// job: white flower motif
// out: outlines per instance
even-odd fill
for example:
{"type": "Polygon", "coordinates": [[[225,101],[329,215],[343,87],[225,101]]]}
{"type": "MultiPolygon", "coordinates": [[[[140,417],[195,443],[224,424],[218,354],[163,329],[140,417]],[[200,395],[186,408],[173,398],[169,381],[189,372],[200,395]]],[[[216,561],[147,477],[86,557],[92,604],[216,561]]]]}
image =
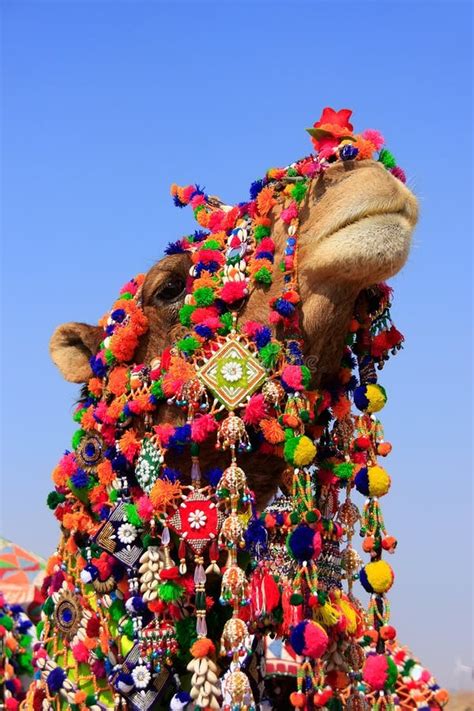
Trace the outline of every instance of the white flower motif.
{"type": "Polygon", "coordinates": [[[242,377],[243,373],[242,365],[236,360],[230,360],[223,364],[221,372],[223,378],[227,381],[232,383],[238,381],[242,377]]]}
{"type": "Polygon", "coordinates": [[[124,523],[119,527],[117,532],[120,542],[126,545],[132,543],[136,539],[137,535],[137,530],[135,526],[129,523],[124,523]]]}
{"type": "Polygon", "coordinates": [[[188,522],[191,528],[198,529],[206,525],[207,517],[203,510],[196,509],[196,510],[190,513],[188,517],[188,522]]]}
{"type": "Polygon", "coordinates": [[[131,674],[134,681],[135,685],[138,689],[145,689],[148,685],[151,679],[151,675],[149,671],[145,665],[139,664],[132,670],[131,674]]]}

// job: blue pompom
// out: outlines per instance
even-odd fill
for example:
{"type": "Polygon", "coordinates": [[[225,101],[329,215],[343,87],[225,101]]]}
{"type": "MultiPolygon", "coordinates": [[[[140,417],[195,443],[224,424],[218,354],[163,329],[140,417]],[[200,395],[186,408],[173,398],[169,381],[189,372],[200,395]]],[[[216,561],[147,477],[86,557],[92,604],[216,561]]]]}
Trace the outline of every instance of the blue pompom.
{"type": "Polygon", "coordinates": [[[309,560],[313,557],[313,541],[315,533],[313,529],[306,525],[300,525],[288,535],[287,541],[287,545],[290,552],[297,561],[301,562],[309,560]]]}
{"type": "Polygon", "coordinates": [[[305,638],[304,633],[307,621],[305,620],[295,626],[292,630],[290,634],[290,643],[295,652],[300,655],[302,654],[305,647],[305,638]]]}
{"type": "Polygon", "coordinates": [[[355,477],[354,482],[356,488],[361,494],[365,496],[369,496],[369,481],[368,470],[365,466],[359,470],[355,477]]]}
{"type": "Polygon", "coordinates": [[[271,333],[271,329],[267,327],[263,327],[257,330],[254,341],[259,349],[260,349],[267,345],[270,342],[272,334],[271,333]]]}
{"type": "Polygon", "coordinates": [[[165,249],[165,253],[166,255],[170,255],[184,253],[185,249],[181,240],[174,242],[170,242],[166,248],[165,249]]]}
{"type": "Polygon", "coordinates": [[[294,312],[295,308],[291,302],[287,300],[282,298],[278,298],[275,303],[274,309],[282,316],[287,318],[291,316],[294,312]]]}
{"type": "Polygon", "coordinates": [[[205,476],[211,486],[215,488],[218,484],[222,476],[222,468],[216,467],[209,470],[205,473],[205,476]]]}
{"type": "Polygon", "coordinates": [[[59,667],[55,667],[49,674],[46,681],[48,688],[50,693],[54,694],[60,690],[66,678],[66,673],[59,667]]]}
{"type": "Polygon", "coordinates": [[[252,183],[250,187],[249,192],[251,200],[255,200],[260,192],[263,188],[264,187],[263,182],[264,181],[260,179],[253,182],[252,183]]]}
{"type": "Polygon", "coordinates": [[[348,144],[343,146],[340,150],[339,155],[342,160],[351,160],[355,159],[359,152],[357,148],[351,144],[348,144]]]}
{"type": "Polygon", "coordinates": [[[82,469],[78,469],[71,477],[71,481],[73,485],[77,488],[86,488],[89,482],[89,478],[86,472],[82,469]]]}

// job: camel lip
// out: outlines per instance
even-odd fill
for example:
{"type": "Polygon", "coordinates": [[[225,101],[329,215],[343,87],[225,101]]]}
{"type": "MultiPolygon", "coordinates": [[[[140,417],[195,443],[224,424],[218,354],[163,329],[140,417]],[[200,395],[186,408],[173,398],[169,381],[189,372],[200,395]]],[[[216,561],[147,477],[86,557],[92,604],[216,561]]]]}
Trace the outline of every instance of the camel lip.
{"type": "Polygon", "coordinates": [[[407,205],[405,202],[401,207],[397,208],[364,211],[348,220],[342,221],[334,229],[322,236],[318,241],[320,243],[333,237],[348,227],[352,226],[366,220],[379,217],[385,217],[402,218],[408,221],[413,228],[416,223],[412,211],[408,209],[407,205]]]}

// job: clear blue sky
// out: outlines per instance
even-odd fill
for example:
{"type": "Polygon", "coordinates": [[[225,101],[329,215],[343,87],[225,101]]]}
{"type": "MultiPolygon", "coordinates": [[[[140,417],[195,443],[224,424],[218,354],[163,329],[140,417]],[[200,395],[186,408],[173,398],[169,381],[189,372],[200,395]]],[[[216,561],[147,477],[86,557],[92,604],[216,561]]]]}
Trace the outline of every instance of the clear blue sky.
{"type": "Polygon", "coordinates": [[[421,201],[421,219],[409,263],[396,279],[395,321],[407,338],[406,349],[385,369],[382,380],[390,396],[383,420],[395,450],[387,465],[393,477],[392,492],[383,505],[388,529],[400,539],[395,558],[396,584],[392,592],[393,620],[405,640],[448,686],[455,684],[455,659],[471,664],[470,638],[471,426],[471,212],[471,3],[450,2],[190,2],[3,1],[3,13],[3,348],[3,534],[44,555],[53,551],[59,531],[44,501],[50,486],[50,472],[74,431],[70,416],[77,389],[63,381],[48,357],[48,339],[55,325],[70,320],[96,321],[111,304],[120,286],[133,274],[148,269],[167,243],[192,227],[191,213],[174,209],[168,196],[169,184],[196,181],[229,202],[245,199],[250,182],[272,165],[284,165],[308,152],[310,145],[304,129],[318,118],[322,106],[353,108],[356,128],[380,128],[421,201]]]}

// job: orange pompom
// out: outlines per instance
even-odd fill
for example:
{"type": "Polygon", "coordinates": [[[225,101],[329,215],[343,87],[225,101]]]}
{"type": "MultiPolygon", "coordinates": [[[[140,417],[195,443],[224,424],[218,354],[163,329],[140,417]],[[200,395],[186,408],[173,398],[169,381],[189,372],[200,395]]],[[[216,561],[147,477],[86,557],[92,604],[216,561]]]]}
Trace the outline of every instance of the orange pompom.
{"type": "Polygon", "coordinates": [[[292,692],[290,695],[290,703],[296,708],[304,708],[304,707],[306,703],[306,696],[304,693],[300,692],[292,692]]]}
{"type": "Polygon", "coordinates": [[[392,445],[388,442],[383,442],[378,444],[377,449],[377,453],[381,456],[387,456],[392,450],[392,445]]]}
{"type": "Polygon", "coordinates": [[[107,458],[97,466],[97,471],[99,482],[104,486],[108,486],[113,482],[115,478],[115,474],[113,471],[111,463],[107,458]]]}
{"type": "Polygon", "coordinates": [[[215,653],[215,645],[210,639],[206,638],[202,638],[195,641],[190,650],[192,656],[196,658],[200,658],[211,655],[215,653]]]}
{"type": "Polygon", "coordinates": [[[276,419],[263,419],[260,424],[261,429],[266,440],[272,444],[277,444],[285,440],[285,436],[283,428],[279,424],[276,419]]]}
{"type": "Polygon", "coordinates": [[[259,214],[266,217],[272,208],[276,203],[276,201],[273,196],[273,188],[268,186],[267,186],[262,189],[258,195],[257,200],[257,206],[259,214]]]}
{"type": "Polygon", "coordinates": [[[114,395],[119,396],[125,394],[127,386],[128,378],[128,369],[124,367],[115,367],[110,373],[108,383],[108,388],[114,395]]]}
{"type": "Polygon", "coordinates": [[[172,482],[167,479],[158,479],[155,483],[150,493],[149,497],[153,506],[156,511],[165,511],[170,505],[174,504],[176,499],[181,495],[181,484],[178,482],[172,482]]]}
{"type": "Polygon", "coordinates": [[[102,394],[103,386],[102,381],[98,378],[93,377],[89,380],[88,384],[88,388],[89,392],[93,394],[94,396],[98,397],[102,394]]]}
{"type": "Polygon", "coordinates": [[[344,397],[340,397],[338,401],[334,404],[332,408],[335,418],[339,420],[344,419],[344,417],[350,413],[351,408],[351,404],[348,398],[344,397]]]}
{"type": "Polygon", "coordinates": [[[363,551],[367,553],[371,552],[374,548],[375,542],[375,540],[373,536],[367,536],[364,540],[362,544],[363,551]]]}

